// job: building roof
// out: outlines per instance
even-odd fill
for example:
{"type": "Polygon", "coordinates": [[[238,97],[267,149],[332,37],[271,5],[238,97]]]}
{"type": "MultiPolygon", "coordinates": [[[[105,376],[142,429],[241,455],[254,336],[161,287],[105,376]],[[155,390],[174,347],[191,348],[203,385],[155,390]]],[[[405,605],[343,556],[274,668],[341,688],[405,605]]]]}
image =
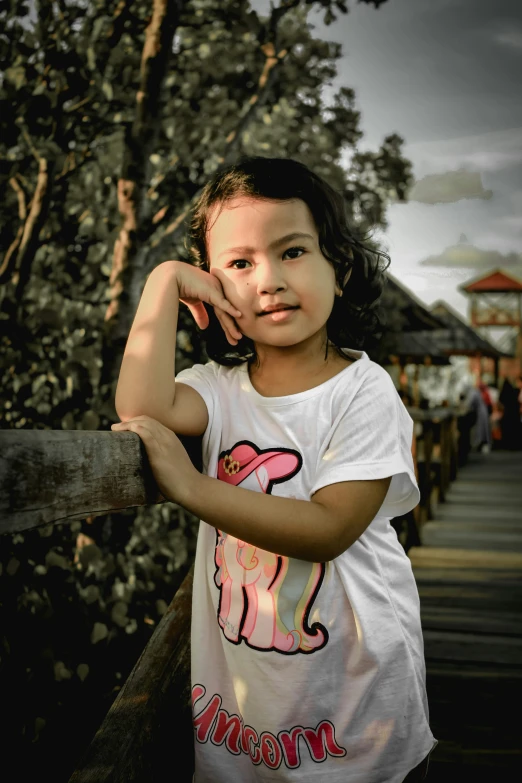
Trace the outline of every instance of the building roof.
{"type": "Polygon", "coordinates": [[[446,365],[450,364],[449,358],[441,351],[441,346],[435,336],[440,331],[446,332],[446,330],[425,330],[423,331],[407,331],[395,335],[395,344],[393,352],[407,363],[419,364],[423,364],[426,356],[430,356],[433,365],[446,365]]]}
{"type": "Polygon", "coordinates": [[[385,309],[388,304],[388,306],[399,307],[403,322],[401,327],[401,331],[423,331],[444,328],[444,323],[435,315],[405,286],[397,281],[389,272],[386,272],[387,282],[383,295],[383,303],[385,309]]]}
{"type": "Polygon", "coordinates": [[[522,280],[520,280],[510,272],[500,269],[493,269],[482,275],[458,286],[459,289],[467,293],[485,293],[522,291],[522,280]]]}
{"type": "Polygon", "coordinates": [[[435,332],[434,337],[445,355],[466,355],[471,356],[479,354],[494,358],[509,356],[483,337],[452,308],[446,303],[439,300],[432,305],[431,311],[444,322],[446,328],[443,333],[435,332]]]}

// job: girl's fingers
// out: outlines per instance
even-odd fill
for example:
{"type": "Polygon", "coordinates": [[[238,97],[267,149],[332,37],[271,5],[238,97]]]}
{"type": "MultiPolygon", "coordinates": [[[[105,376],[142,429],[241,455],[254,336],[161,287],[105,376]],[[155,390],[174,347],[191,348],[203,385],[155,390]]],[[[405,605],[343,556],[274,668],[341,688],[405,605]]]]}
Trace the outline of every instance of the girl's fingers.
{"type": "Polygon", "coordinates": [[[224,295],[224,290],[223,285],[222,274],[219,270],[211,269],[210,272],[211,277],[216,281],[216,292],[217,296],[216,301],[212,301],[210,302],[215,308],[218,307],[222,310],[228,313],[233,317],[241,317],[242,313],[229,302],[224,295]]]}
{"type": "Polygon", "coordinates": [[[235,323],[232,317],[227,313],[216,307],[215,310],[216,315],[222,327],[229,342],[234,345],[242,338],[242,334],[235,323]]]}
{"type": "Polygon", "coordinates": [[[218,308],[227,313],[232,317],[241,317],[242,313],[238,310],[227,300],[223,297],[219,297],[219,300],[215,302],[216,303],[211,302],[215,309],[218,308]]]}
{"type": "Polygon", "coordinates": [[[225,325],[226,330],[230,333],[233,338],[237,340],[241,339],[243,335],[237,326],[233,318],[226,313],[222,313],[222,321],[225,325]]]}
{"type": "Polygon", "coordinates": [[[216,293],[216,296],[210,296],[201,301],[197,301],[185,299],[180,299],[189,309],[193,317],[199,328],[203,330],[207,328],[209,324],[208,314],[204,306],[203,301],[212,306],[217,313],[218,309],[225,316],[229,319],[227,323],[234,325],[233,317],[240,317],[241,313],[236,308],[220,295],[216,293]]]}
{"type": "Polygon", "coordinates": [[[195,321],[199,328],[203,330],[207,328],[209,324],[209,319],[208,314],[202,302],[199,303],[187,305],[195,321]]]}
{"type": "Polygon", "coordinates": [[[237,345],[238,340],[231,331],[227,328],[225,324],[220,320],[221,327],[222,327],[228,342],[233,345],[237,345]]]}

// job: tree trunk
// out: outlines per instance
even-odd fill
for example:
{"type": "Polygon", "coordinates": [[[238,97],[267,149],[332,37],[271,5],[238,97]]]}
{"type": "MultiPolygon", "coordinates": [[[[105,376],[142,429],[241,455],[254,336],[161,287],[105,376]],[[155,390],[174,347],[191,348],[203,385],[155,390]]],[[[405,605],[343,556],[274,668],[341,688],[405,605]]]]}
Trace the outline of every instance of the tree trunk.
{"type": "Polygon", "coordinates": [[[149,158],[156,144],[159,129],[160,99],[161,88],[166,74],[173,45],[173,40],[186,0],[154,0],[152,18],[147,28],[141,63],[140,85],[136,98],[136,114],[132,127],[126,129],[124,157],[122,171],[118,184],[118,201],[122,222],[118,238],[115,243],[110,281],[111,301],[106,312],[102,351],[102,369],[100,383],[99,411],[114,419],[112,385],[121,365],[126,340],[129,333],[145,281],[144,267],[145,249],[143,245],[144,233],[143,226],[148,208],[146,193],[149,168],[149,158]]]}

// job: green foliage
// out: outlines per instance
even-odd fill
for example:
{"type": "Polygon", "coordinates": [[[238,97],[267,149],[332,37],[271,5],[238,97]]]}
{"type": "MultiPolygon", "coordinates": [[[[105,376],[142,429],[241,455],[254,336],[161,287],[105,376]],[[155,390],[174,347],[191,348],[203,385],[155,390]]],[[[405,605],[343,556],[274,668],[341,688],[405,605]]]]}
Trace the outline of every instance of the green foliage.
{"type": "Polygon", "coordinates": [[[73,763],[97,727],[168,606],[194,556],[197,520],[175,504],[166,503],[152,510],[145,508],[64,525],[49,526],[13,536],[0,566],[1,623],[0,648],[0,685],[5,705],[9,705],[11,741],[20,752],[26,744],[34,755],[34,763],[42,754],[53,758],[53,780],[67,779],[73,763]],[[39,741],[45,743],[43,748],[33,746],[39,741]],[[78,717],[71,723],[71,713],[78,717]]]}
{"type": "MultiPolygon", "coordinates": [[[[140,63],[153,3],[142,0],[66,0],[29,3],[0,0],[0,225],[0,421],[1,428],[107,429],[115,419],[114,398],[119,368],[102,352],[107,310],[113,296],[113,253],[121,222],[117,197],[122,175],[133,177],[132,130],[140,81],[140,63]]],[[[341,46],[314,38],[306,17],[310,7],[322,8],[327,24],[347,10],[347,3],[331,0],[286,0],[271,19],[258,17],[247,0],[191,0],[185,7],[173,41],[170,64],[160,92],[160,120],[152,129],[157,137],[142,180],[134,182],[140,207],[134,239],[145,252],[142,280],[157,262],[185,255],[180,236],[166,231],[226,155],[238,127],[235,152],[288,156],[304,161],[344,193],[354,220],[365,227],[385,226],[386,203],[404,197],[410,176],[409,163],[401,156],[402,139],[391,134],[377,152],[357,152],[361,134],[353,89],[342,87],[327,107],[322,96],[323,87],[335,77],[341,46]],[[267,61],[264,46],[274,40],[280,61],[264,88],[259,82],[267,61]]],[[[47,753],[53,756],[53,779],[64,779],[94,732],[173,595],[194,554],[196,521],[174,504],[168,503],[4,538],[0,558],[0,687],[11,712],[12,741],[34,772],[47,753]]],[[[187,310],[181,310],[176,363],[177,371],[207,357],[187,310]]],[[[382,0],[364,0],[378,7],[382,0]]]]}

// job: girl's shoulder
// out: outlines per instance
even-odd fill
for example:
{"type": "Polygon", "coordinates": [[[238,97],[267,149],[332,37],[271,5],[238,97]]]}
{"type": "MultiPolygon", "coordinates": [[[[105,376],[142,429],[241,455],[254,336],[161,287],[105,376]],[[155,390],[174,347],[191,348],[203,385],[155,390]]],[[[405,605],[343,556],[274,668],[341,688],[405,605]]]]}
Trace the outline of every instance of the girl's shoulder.
{"type": "MultiPolygon", "coordinates": [[[[366,361],[359,366],[357,390],[356,395],[360,402],[364,401],[372,407],[382,407],[383,405],[387,408],[397,406],[407,412],[407,410],[402,401],[397,388],[390,373],[382,366],[368,357],[366,357],[366,361]]],[[[355,369],[352,378],[355,376],[355,369]]]]}
{"type": "Polygon", "coordinates": [[[357,351],[353,349],[342,349],[345,355],[344,360],[340,358],[340,362],[346,367],[351,366],[369,381],[384,383],[387,387],[390,384],[394,386],[391,376],[385,368],[370,358],[366,352],[361,350],[357,351]]]}
{"type": "Polygon", "coordinates": [[[213,361],[209,361],[205,363],[195,363],[186,367],[176,372],[175,378],[176,382],[181,381],[194,382],[198,381],[206,383],[208,385],[214,384],[218,378],[219,370],[222,369],[220,365],[213,361]]]}

